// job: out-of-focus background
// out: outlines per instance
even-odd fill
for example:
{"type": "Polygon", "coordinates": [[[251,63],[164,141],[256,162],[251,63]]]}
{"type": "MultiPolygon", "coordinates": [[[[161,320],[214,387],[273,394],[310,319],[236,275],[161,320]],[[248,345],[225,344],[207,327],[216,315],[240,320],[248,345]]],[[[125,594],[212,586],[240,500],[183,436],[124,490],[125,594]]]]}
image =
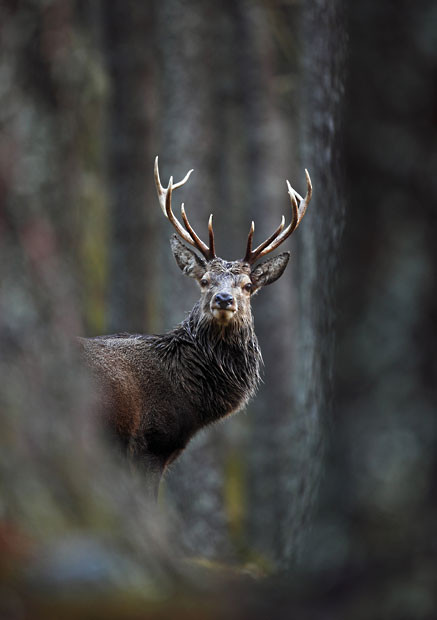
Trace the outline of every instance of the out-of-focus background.
{"type": "Polygon", "coordinates": [[[0,612],[4,618],[135,618],[200,617],[434,618],[437,612],[436,386],[437,6],[433,1],[405,2],[299,0],[162,0],[158,1],[2,0],[0,10],[0,612]],[[256,220],[256,239],[265,239],[289,210],[285,179],[304,194],[304,167],[310,171],[315,193],[304,222],[288,243],[293,258],[283,278],[254,299],[255,325],[265,361],[264,384],[245,412],[199,434],[165,478],[157,507],[146,504],[142,478],[128,469],[101,436],[91,384],[76,352],[75,337],[124,331],[163,333],[181,321],[197,297],[195,284],[180,274],[169,249],[170,228],[159,208],[153,181],[153,159],[159,153],[162,182],[196,169],[188,184],[173,196],[184,203],[195,228],[205,234],[208,216],[213,211],[218,255],[234,260],[243,254],[251,219],[256,220]]]}

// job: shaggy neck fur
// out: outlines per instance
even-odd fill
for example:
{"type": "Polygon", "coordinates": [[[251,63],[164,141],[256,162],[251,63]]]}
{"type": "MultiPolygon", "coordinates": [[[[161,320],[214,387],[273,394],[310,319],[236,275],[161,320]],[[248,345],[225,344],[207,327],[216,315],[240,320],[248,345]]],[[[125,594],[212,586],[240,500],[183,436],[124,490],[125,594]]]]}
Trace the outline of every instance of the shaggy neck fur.
{"type": "Polygon", "coordinates": [[[154,345],[159,351],[169,377],[182,388],[198,417],[197,423],[200,427],[236,411],[245,405],[255,392],[260,380],[260,367],[262,359],[254,329],[252,316],[242,319],[237,317],[227,325],[221,325],[204,313],[197,302],[185,321],[170,333],[156,338],[154,345]]]}

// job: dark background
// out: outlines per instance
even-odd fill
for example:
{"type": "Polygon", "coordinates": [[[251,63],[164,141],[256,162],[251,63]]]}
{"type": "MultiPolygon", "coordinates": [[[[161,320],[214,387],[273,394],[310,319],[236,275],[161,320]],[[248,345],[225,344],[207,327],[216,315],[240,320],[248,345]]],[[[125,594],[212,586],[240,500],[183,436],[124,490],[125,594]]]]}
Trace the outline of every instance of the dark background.
{"type": "Polygon", "coordinates": [[[341,2],[276,0],[108,2],[5,0],[0,4],[0,483],[0,602],[7,618],[47,617],[199,617],[434,618],[437,610],[436,585],[436,344],[437,52],[437,9],[434,2],[341,2]],[[289,243],[293,260],[281,280],[254,299],[255,324],[265,362],[264,384],[245,412],[198,435],[166,477],[157,508],[146,505],[141,479],[127,470],[100,435],[90,382],[77,356],[74,337],[122,331],[160,333],[179,323],[197,298],[196,286],[181,275],[168,248],[171,231],[160,210],[153,185],[153,159],[158,153],[163,183],[196,169],[186,187],[174,194],[174,206],[183,200],[195,228],[205,237],[207,218],[213,211],[219,256],[232,259],[242,256],[251,220],[256,220],[256,240],[266,237],[289,210],[285,179],[303,194],[305,166],[310,172],[315,193],[304,221],[289,243]]]}

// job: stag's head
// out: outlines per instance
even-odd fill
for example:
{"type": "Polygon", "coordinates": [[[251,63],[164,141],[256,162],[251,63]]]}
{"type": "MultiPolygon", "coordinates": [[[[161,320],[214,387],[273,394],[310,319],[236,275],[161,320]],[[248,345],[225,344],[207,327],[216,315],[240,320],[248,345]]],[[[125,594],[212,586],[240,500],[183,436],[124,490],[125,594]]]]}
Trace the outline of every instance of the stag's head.
{"type": "Polygon", "coordinates": [[[276,230],[262,243],[252,250],[253,237],[255,228],[253,221],[250,229],[244,258],[234,261],[226,261],[216,256],[215,251],[214,235],[211,215],[208,223],[209,245],[205,244],[197,235],[188,220],[183,203],[181,207],[181,215],[184,226],[179,222],[172,211],[171,202],[173,190],[185,184],[191,174],[192,170],[179,182],[174,184],[172,176],[166,189],[161,185],[158,167],[158,156],[155,160],[155,179],[160,205],[164,214],[176,229],[177,235],[172,236],[171,245],[177,264],[185,274],[197,280],[201,290],[201,305],[205,315],[223,325],[227,325],[251,315],[250,299],[260,288],[276,281],[284,272],[290,256],[290,252],[285,252],[255,265],[256,261],[274,250],[286,240],[300,224],[311,198],[312,189],[310,177],[306,169],[307,191],[304,199],[287,183],[292,213],[291,223],[286,227],[284,216],[276,230]],[[179,237],[198,251],[201,256],[181,242],[179,237]]]}

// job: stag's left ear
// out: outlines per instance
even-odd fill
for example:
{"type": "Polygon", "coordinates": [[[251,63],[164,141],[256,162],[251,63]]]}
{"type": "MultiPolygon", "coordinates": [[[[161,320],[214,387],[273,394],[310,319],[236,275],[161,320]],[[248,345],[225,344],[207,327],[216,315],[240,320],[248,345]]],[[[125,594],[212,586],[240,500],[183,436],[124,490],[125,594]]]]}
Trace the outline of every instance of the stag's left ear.
{"type": "Polygon", "coordinates": [[[270,284],[276,281],[283,273],[288,263],[290,256],[290,252],[284,252],[277,256],[270,258],[256,266],[251,274],[252,282],[256,288],[259,288],[270,284]]]}

